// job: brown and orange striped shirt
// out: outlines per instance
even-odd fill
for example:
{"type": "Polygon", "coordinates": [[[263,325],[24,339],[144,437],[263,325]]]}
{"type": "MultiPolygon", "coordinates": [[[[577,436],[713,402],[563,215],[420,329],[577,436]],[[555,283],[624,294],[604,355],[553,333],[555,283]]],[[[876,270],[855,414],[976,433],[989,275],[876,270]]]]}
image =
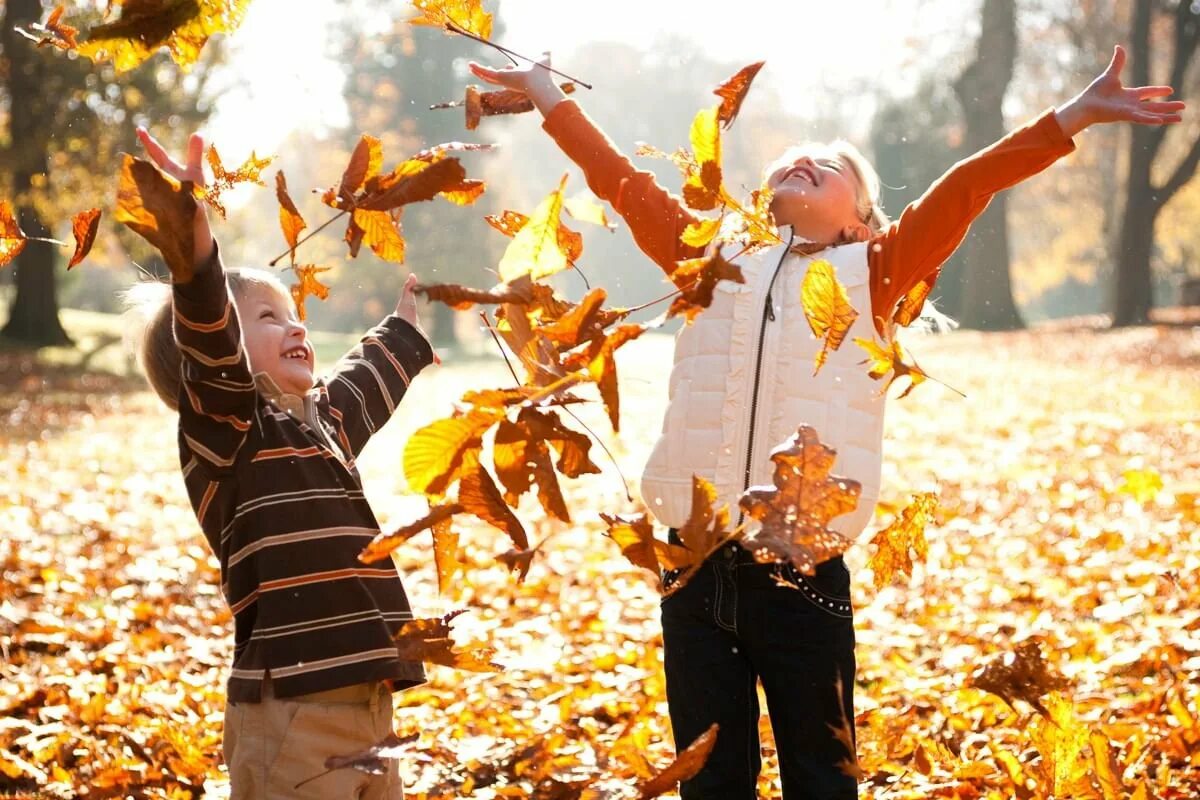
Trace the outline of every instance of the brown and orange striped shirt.
{"type": "Polygon", "coordinates": [[[422,664],[399,660],[392,635],[413,614],[394,565],[363,565],[356,556],[380,528],[366,499],[354,460],[368,440],[389,419],[416,373],[433,361],[433,351],[422,333],[399,317],[390,316],[372,328],[304,398],[283,395],[250,370],[219,257],[215,256],[189,283],[174,285],[175,333],[183,358],[183,385],[180,398],[179,448],[187,492],[206,538],[219,559],[223,592],[235,619],[235,648],[227,695],[232,702],[259,702],[263,678],[269,674],[276,696],[288,697],[371,681],[390,680],[397,689],[424,681],[422,664]]]}

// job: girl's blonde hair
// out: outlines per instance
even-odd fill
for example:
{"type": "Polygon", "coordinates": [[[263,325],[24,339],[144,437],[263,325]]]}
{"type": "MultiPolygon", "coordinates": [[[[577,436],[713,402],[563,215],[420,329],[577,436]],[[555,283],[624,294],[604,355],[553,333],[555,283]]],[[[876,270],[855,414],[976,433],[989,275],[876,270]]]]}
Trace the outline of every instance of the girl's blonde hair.
{"type": "Polygon", "coordinates": [[[790,146],[766,166],[763,173],[764,182],[779,169],[790,165],[802,156],[834,158],[847,167],[856,188],[858,218],[874,233],[879,233],[888,225],[889,219],[879,203],[881,182],[874,168],[857,147],[845,140],[838,139],[831,142],[803,142],[790,146]]]}
{"type": "MultiPolygon", "coordinates": [[[[174,335],[172,290],[170,283],[150,280],[136,284],[122,294],[122,298],[130,324],[126,328],[129,339],[128,344],[136,354],[140,366],[152,388],[166,406],[177,412],[182,383],[182,358],[174,335]]],[[[234,304],[252,287],[263,287],[290,297],[288,290],[276,276],[264,270],[249,268],[226,269],[227,286],[234,304]]]]}

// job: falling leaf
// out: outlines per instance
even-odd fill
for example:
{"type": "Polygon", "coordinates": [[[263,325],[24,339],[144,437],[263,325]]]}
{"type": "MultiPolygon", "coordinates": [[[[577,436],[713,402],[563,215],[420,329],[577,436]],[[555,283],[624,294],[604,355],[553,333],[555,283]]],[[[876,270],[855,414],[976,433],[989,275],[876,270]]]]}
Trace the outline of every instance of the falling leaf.
{"type": "Polygon", "coordinates": [[[258,158],[254,152],[237,168],[231,172],[226,170],[215,146],[210,146],[206,156],[213,175],[213,182],[202,188],[197,187],[198,199],[207,203],[216,210],[222,219],[226,219],[226,210],[221,201],[221,194],[240,184],[248,183],[265,186],[260,173],[270,164],[273,158],[258,158]]]}
{"type": "Polygon", "coordinates": [[[511,284],[500,284],[488,290],[477,289],[456,284],[434,284],[418,286],[415,291],[431,301],[441,302],[457,310],[466,310],[477,304],[492,305],[506,303],[518,305],[525,305],[533,301],[530,281],[517,281],[511,284]]]}
{"type": "Polygon", "coordinates": [[[321,273],[329,271],[331,267],[324,267],[310,264],[293,266],[293,271],[299,281],[290,287],[292,297],[296,305],[299,318],[302,322],[307,319],[305,301],[307,297],[313,296],[322,301],[327,299],[330,291],[329,287],[321,283],[317,277],[321,273]]]}
{"type": "Polygon", "coordinates": [[[276,197],[280,206],[279,215],[280,226],[288,246],[291,263],[295,264],[295,253],[300,233],[308,227],[289,194],[284,174],[281,170],[276,173],[276,197]]]}
{"type": "Polygon", "coordinates": [[[828,260],[818,259],[811,262],[802,283],[801,302],[806,318],[813,333],[819,339],[823,339],[822,347],[816,357],[814,375],[818,372],[825,362],[829,351],[839,349],[850,328],[860,314],[850,303],[846,289],[837,278],[835,268],[828,260]]]}
{"type": "Polygon", "coordinates": [[[473,449],[464,452],[457,498],[464,511],[507,533],[519,550],[529,548],[528,537],[522,524],[508,506],[489,472],[479,459],[479,450],[473,449]]]}
{"type": "Polygon", "coordinates": [[[61,21],[65,11],[65,6],[60,4],[54,8],[45,23],[35,23],[30,26],[32,33],[19,27],[14,28],[15,32],[37,43],[38,47],[49,45],[62,50],[76,50],[79,46],[76,36],[79,30],[61,21]]]}
{"type": "Polygon", "coordinates": [[[416,202],[429,201],[445,192],[471,194],[472,188],[479,183],[465,179],[465,171],[457,158],[445,158],[431,162],[415,158],[402,163],[390,173],[369,178],[364,187],[362,195],[354,201],[356,206],[368,210],[390,210],[416,202]]]}
{"type": "Polygon", "coordinates": [[[1032,705],[1044,717],[1050,718],[1051,714],[1041,702],[1041,698],[1049,693],[1065,689],[1068,685],[1064,678],[1052,671],[1043,656],[1040,644],[1037,639],[1028,639],[1017,647],[1015,651],[1000,654],[978,669],[970,678],[968,685],[996,695],[1002,699],[1011,707],[1018,698],[1032,705]]]}
{"type": "Polygon", "coordinates": [[[680,237],[682,243],[690,247],[702,248],[708,245],[716,235],[720,228],[722,221],[719,217],[711,219],[702,219],[687,225],[680,237]]]}
{"type": "Polygon", "coordinates": [[[1101,733],[1093,732],[1089,737],[1096,773],[1097,780],[1100,786],[1103,800],[1125,800],[1129,795],[1122,779],[1124,769],[1120,763],[1115,750],[1108,738],[1101,733]]]}
{"type": "Polygon", "coordinates": [[[1137,503],[1145,504],[1153,501],[1164,486],[1161,475],[1153,469],[1144,469],[1140,470],[1126,470],[1122,475],[1122,482],[1118,490],[1132,496],[1137,503]]]}
{"type": "Polygon", "coordinates": [[[827,526],[832,520],[855,509],[862,489],[858,481],[830,474],[837,452],[820,442],[816,429],[802,424],[795,435],[772,451],[770,456],[774,466],[773,487],[752,487],[742,494],[739,503],[746,514],[762,523],[761,529],[744,541],[759,562],[790,561],[802,574],[813,575],[817,565],[844,552],[853,542],[827,526]]]}
{"type": "Polygon", "coordinates": [[[430,507],[428,513],[417,520],[390,533],[381,533],[375,536],[358,556],[360,562],[371,563],[387,557],[399,546],[417,534],[425,530],[434,528],[465,509],[457,503],[446,503],[430,507]]]}
{"type": "Polygon", "coordinates": [[[326,204],[338,209],[352,209],[355,205],[355,194],[360,190],[367,179],[377,177],[382,167],[382,147],[379,139],[367,134],[362,134],[353,151],[336,190],[330,189],[323,194],[322,199],[326,204]]]}
{"type": "MultiPolygon", "coordinates": [[[[462,106],[465,110],[465,126],[467,130],[476,130],[482,117],[526,113],[534,110],[534,103],[525,93],[514,89],[505,89],[483,92],[473,85],[467,85],[463,100],[438,103],[431,106],[431,110],[456,108],[462,106]]],[[[565,94],[573,93],[576,87],[574,83],[566,82],[559,85],[565,94]]]]}
{"type": "Polygon", "coordinates": [[[496,560],[508,567],[511,573],[516,571],[518,584],[523,582],[529,571],[533,559],[545,542],[544,538],[538,545],[527,549],[510,549],[496,556],[496,560]]]}
{"type": "Polygon", "coordinates": [[[937,495],[933,493],[921,493],[914,496],[912,501],[892,523],[873,537],[870,542],[878,548],[867,563],[874,576],[874,585],[877,590],[893,581],[897,574],[911,578],[914,559],[922,563],[928,554],[924,531],[938,505],[937,495]]]}
{"type": "Polygon", "coordinates": [[[1089,732],[1086,726],[1077,718],[1073,703],[1057,691],[1051,691],[1046,699],[1046,706],[1042,717],[1035,718],[1030,727],[1030,737],[1043,758],[1039,770],[1051,797],[1081,797],[1083,791],[1091,791],[1092,785],[1088,759],[1083,754],[1089,742],[1089,732]]]}
{"type": "Polygon", "coordinates": [[[92,27],[78,46],[78,53],[97,62],[111,60],[119,73],[135,68],[165,46],[177,64],[187,70],[197,61],[207,40],[215,34],[232,32],[241,22],[250,0],[125,0],[120,4],[121,14],[116,21],[92,27]]]}
{"type": "Polygon", "coordinates": [[[123,158],[114,217],[140,235],[160,251],[175,282],[185,283],[191,279],[194,268],[194,240],[193,229],[197,207],[191,182],[182,184],[161,172],[152,163],[126,154],[123,158]]]}
{"type": "Polygon", "coordinates": [[[882,389],[885,393],[897,379],[903,376],[909,376],[910,385],[900,394],[899,398],[905,397],[918,385],[929,377],[915,362],[911,364],[905,362],[903,351],[898,340],[893,339],[883,345],[879,344],[873,339],[855,338],[854,342],[867,352],[868,358],[862,362],[871,364],[868,374],[874,379],[881,379],[890,372],[891,376],[882,389]]]}
{"type": "MultiPolygon", "coordinates": [[[[511,239],[528,224],[529,217],[519,212],[506,210],[498,215],[487,215],[484,219],[493,228],[511,239]]],[[[558,247],[565,254],[568,261],[576,261],[582,255],[583,243],[582,236],[577,232],[560,223],[557,234],[558,247]]]]}
{"type": "Polygon", "coordinates": [[[694,118],[690,133],[690,139],[697,168],[690,171],[682,190],[684,200],[690,208],[702,211],[714,209],[721,205],[723,196],[722,179],[720,128],[717,117],[719,106],[700,110],[694,118]]]}
{"type": "Polygon", "coordinates": [[[329,756],[324,763],[326,771],[302,781],[294,786],[297,790],[306,784],[335,770],[349,768],[371,775],[385,775],[389,769],[389,762],[396,760],[402,756],[405,749],[420,738],[420,732],[401,737],[392,733],[366,750],[345,756],[329,756]]]}
{"type": "Polygon", "coordinates": [[[408,20],[410,24],[431,26],[447,29],[449,22],[484,39],[490,39],[492,33],[493,15],[484,11],[482,7],[482,0],[412,0],[414,8],[421,14],[408,20]]]}
{"type": "Polygon", "coordinates": [[[89,210],[77,213],[72,220],[72,229],[76,244],[75,251],[68,264],[67,269],[71,269],[82,261],[91,250],[97,233],[101,212],[97,207],[89,210]]]}
{"type": "Polygon", "coordinates": [[[733,124],[752,82],[765,63],[760,61],[744,67],[720,85],[713,93],[720,97],[722,101],[718,111],[718,119],[726,130],[733,124]]]}
{"type": "Polygon", "coordinates": [[[506,250],[498,266],[501,281],[510,282],[526,274],[536,280],[555,274],[568,267],[570,260],[567,252],[560,246],[558,234],[563,200],[563,191],[568,177],[564,174],[557,189],[549,194],[537,207],[527,223],[520,228],[506,250]]]}
{"type": "Polygon", "coordinates": [[[438,420],[416,431],[406,442],[403,459],[404,474],[411,490],[432,495],[441,495],[451,483],[458,478],[463,466],[466,453],[482,447],[482,438],[486,431],[504,416],[503,411],[492,409],[474,409],[467,414],[438,420]]]}
{"type": "Polygon", "coordinates": [[[690,779],[700,772],[707,760],[716,742],[719,727],[716,722],[684,749],[673,762],[658,774],[638,787],[638,800],[650,800],[675,789],[679,783],[690,779]]]}
{"type": "Polygon", "coordinates": [[[406,248],[405,241],[400,231],[399,223],[400,209],[393,211],[374,211],[356,207],[353,212],[353,223],[356,230],[362,232],[362,242],[366,243],[379,258],[395,263],[404,263],[406,248]]]}
{"type": "Polygon", "coordinates": [[[587,195],[578,195],[564,200],[564,208],[574,219],[603,227],[611,231],[615,231],[617,227],[616,223],[610,222],[603,206],[587,195]]]}
{"type": "Polygon", "coordinates": [[[438,585],[438,592],[443,595],[447,594],[457,573],[461,571],[462,565],[458,558],[459,534],[452,529],[451,521],[448,517],[434,524],[432,529],[434,556],[438,585]]]}
{"type": "Polygon", "coordinates": [[[674,299],[667,313],[668,317],[683,315],[690,324],[705,309],[712,305],[716,286],[722,279],[743,285],[744,277],[740,268],[727,260],[719,251],[709,256],[682,261],[670,275],[671,279],[681,290],[679,296],[674,299]]]}
{"type": "Polygon", "coordinates": [[[405,661],[416,661],[437,664],[463,670],[481,672],[498,672],[504,669],[490,660],[496,655],[494,649],[477,644],[458,649],[450,637],[452,621],[464,611],[450,613],[440,618],[428,619],[415,619],[403,624],[395,637],[398,658],[405,661]]]}
{"type": "Polygon", "coordinates": [[[928,296],[932,289],[932,283],[923,280],[917,283],[913,288],[909,290],[899,303],[893,315],[893,321],[900,326],[907,326],[920,316],[921,311],[928,296]]]}
{"type": "Polygon", "coordinates": [[[5,266],[17,257],[27,244],[27,238],[16,219],[13,207],[10,201],[0,199],[0,267],[5,266]]]}
{"type": "Polygon", "coordinates": [[[515,421],[502,420],[495,435],[493,457],[497,476],[506,489],[505,500],[515,508],[519,497],[537,483],[538,498],[546,512],[565,522],[570,522],[570,516],[557,479],[556,470],[571,478],[600,471],[587,454],[592,443],[586,436],[566,427],[554,412],[527,407],[522,408],[515,421]],[[557,465],[551,463],[550,446],[559,453],[557,465]]]}

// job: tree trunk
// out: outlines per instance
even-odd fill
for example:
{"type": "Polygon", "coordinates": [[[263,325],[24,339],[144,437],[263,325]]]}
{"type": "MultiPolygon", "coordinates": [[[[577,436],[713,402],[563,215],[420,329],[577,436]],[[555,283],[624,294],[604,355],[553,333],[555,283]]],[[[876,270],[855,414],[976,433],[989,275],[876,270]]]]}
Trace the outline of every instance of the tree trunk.
{"type": "MultiPolygon", "coordinates": [[[[954,89],[963,107],[966,126],[965,145],[968,152],[973,153],[1003,137],[1005,130],[1001,106],[1012,77],[1017,45],[1015,13],[1015,0],[983,0],[981,12],[981,31],[976,58],[963,72],[955,83],[954,89]]],[[[1013,297],[1010,274],[1010,263],[1005,196],[997,196],[973,226],[964,244],[964,274],[960,323],[965,327],[983,330],[1010,330],[1025,327],[1013,297]]]]}
{"type": "MultiPolygon", "coordinates": [[[[26,42],[18,42],[13,26],[26,27],[40,19],[43,10],[40,0],[9,0],[0,30],[7,67],[7,87],[10,100],[9,113],[11,140],[6,160],[13,164],[13,190],[18,219],[25,233],[30,236],[45,237],[51,234],[34,207],[30,195],[34,175],[47,174],[48,164],[45,144],[54,98],[45,97],[40,87],[44,85],[44,59],[52,56],[26,42]]],[[[57,260],[53,245],[31,241],[14,263],[16,290],[7,323],[1,333],[9,339],[32,346],[63,345],[72,343],[58,319],[55,269],[57,260]]]]}

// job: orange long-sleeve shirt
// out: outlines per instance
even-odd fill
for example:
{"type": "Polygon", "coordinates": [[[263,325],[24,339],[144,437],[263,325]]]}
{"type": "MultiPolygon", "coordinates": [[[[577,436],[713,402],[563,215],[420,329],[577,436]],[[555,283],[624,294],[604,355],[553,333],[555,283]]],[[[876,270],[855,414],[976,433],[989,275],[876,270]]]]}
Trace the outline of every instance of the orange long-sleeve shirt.
{"type": "MultiPolygon", "coordinates": [[[[1063,131],[1051,109],[988,147],[955,164],[919,198],[908,205],[895,220],[872,239],[868,252],[873,319],[889,320],[899,300],[923,279],[933,285],[941,266],[963,240],[972,221],[984,211],[994,194],[1038,173],[1075,148],[1063,131]]],[[[637,246],[665,271],[672,272],[678,260],[702,256],[703,250],[683,244],[679,238],[686,226],[698,219],[677,197],[659,184],[651,171],[638,170],[573,100],[563,100],[548,114],[542,126],[568,157],[581,167],[591,190],[626,220],[637,246]]]]}

